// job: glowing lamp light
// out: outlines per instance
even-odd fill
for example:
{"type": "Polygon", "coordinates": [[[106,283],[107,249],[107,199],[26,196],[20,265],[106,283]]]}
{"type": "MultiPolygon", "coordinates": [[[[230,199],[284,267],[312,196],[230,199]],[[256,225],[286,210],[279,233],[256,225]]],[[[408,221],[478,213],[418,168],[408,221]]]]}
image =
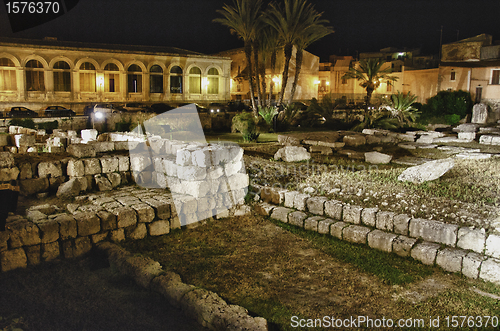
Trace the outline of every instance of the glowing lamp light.
{"type": "Polygon", "coordinates": [[[320,84],[320,81],[319,80],[315,80],[314,83],[315,84],[320,84]]]}
{"type": "Polygon", "coordinates": [[[327,80],[326,85],[329,86],[330,84],[329,80],[328,82],[327,80]]]}
{"type": "Polygon", "coordinates": [[[104,117],[103,113],[99,112],[96,112],[95,114],[95,118],[98,119],[102,119],[104,117]]]}
{"type": "Polygon", "coordinates": [[[271,80],[275,83],[279,83],[280,81],[281,80],[277,77],[275,77],[271,80]]]}

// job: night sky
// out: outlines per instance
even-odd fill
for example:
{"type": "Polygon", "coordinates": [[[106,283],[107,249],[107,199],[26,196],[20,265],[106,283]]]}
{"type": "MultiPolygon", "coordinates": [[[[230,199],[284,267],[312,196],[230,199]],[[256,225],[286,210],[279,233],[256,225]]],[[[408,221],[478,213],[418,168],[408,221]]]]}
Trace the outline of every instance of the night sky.
{"type": "MultiPolygon", "coordinates": [[[[307,50],[319,56],[323,62],[332,54],[343,55],[354,55],[358,52],[376,51],[386,47],[411,48],[420,46],[425,54],[438,53],[442,25],[443,29],[442,37],[443,43],[448,43],[461,39],[484,33],[493,35],[494,40],[500,38],[500,0],[310,0],[334,29],[335,33],[310,46],[307,50]]],[[[242,42],[228,32],[227,28],[211,21],[219,16],[215,11],[232,0],[80,0],[76,7],[64,15],[54,20],[30,29],[13,33],[9,24],[5,7],[0,5],[0,37],[32,38],[40,39],[46,36],[56,37],[60,40],[105,43],[171,46],[209,54],[242,46],[242,42]]]]}

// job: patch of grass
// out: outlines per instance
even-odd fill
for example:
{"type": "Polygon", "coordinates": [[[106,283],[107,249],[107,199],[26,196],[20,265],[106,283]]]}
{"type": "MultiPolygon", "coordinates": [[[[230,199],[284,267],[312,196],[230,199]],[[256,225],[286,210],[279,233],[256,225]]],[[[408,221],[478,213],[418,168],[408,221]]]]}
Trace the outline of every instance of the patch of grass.
{"type": "Polygon", "coordinates": [[[418,262],[392,254],[382,252],[374,250],[364,245],[352,244],[330,236],[320,234],[287,224],[278,221],[272,220],[272,222],[285,229],[297,235],[310,241],[314,247],[335,258],[342,261],[356,266],[363,271],[377,276],[385,283],[389,285],[399,285],[411,283],[433,274],[437,269],[433,267],[426,266],[418,262]]]}

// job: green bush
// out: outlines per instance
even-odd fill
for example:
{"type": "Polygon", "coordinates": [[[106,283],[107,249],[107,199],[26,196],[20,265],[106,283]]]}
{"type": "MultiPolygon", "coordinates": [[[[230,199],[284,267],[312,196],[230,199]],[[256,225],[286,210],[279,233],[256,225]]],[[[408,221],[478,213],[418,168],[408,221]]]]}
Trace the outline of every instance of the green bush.
{"type": "Polygon", "coordinates": [[[456,114],[452,114],[450,115],[446,115],[444,116],[445,120],[445,123],[448,125],[454,125],[458,123],[461,119],[460,115],[456,114]]]}
{"type": "Polygon", "coordinates": [[[424,107],[422,107],[422,113],[427,117],[436,117],[448,115],[459,115],[461,119],[471,112],[473,105],[472,99],[470,93],[460,90],[458,91],[441,91],[437,93],[437,95],[429,99],[424,107]]]}
{"type": "Polygon", "coordinates": [[[46,122],[38,123],[37,126],[38,129],[42,129],[46,130],[47,133],[52,133],[53,130],[58,128],[59,124],[57,120],[55,120],[51,122],[46,122]]]}
{"type": "Polygon", "coordinates": [[[34,119],[25,119],[15,118],[9,121],[9,123],[10,126],[21,126],[26,128],[35,129],[35,124],[33,120],[34,119]]]}
{"type": "Polygon", "coordinates": [[[257,124],[257,120],[252,113],[243,113],[237,115],[233,117],[232,122],[232,132],[238,132],[242,133],[243,140],[249,142],[253,141],[257,141],[259,135],[258,130],[257,124]]]}
{"type": "Polygon", "coordinates": [[[278,114],[278,112],[277,108],[272,106],[268,107],[260,107],[259,105],[259,114],[264,120],[267,124],[267,125],[272,126],[273,123],[272,123],[274,116],[278,114]]]}
{"type": "Polygon", "coordinates": [[[130,119],[127,121],[121,121],[116,123],[115,126],[115,131],[120,132],[127,132],[131,131],[131,129],[132,123],[130,119]]]}

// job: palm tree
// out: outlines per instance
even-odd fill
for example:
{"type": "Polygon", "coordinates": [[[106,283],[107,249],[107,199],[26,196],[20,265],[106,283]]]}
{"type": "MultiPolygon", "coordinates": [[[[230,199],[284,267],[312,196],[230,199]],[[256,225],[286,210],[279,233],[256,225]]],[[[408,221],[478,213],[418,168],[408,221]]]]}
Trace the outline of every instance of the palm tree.
{"type": "Polygon", "coordinates": [[[392,73],[392,68],[388,67],[382,70],[383,65],[386,63],[384,60],[375,58],[370,58],[366,60],[362,59],[359,63],[359,67],[351,67],[341,79],[355,79],[359,81],[361,87],[365,88],[367,95],[366,94],[365,111],[365,120],[368,113],[371,97],[375,89],[379,87],[382,80],[393,82],[399,78],[388,74],[392,73]]]}
{"type": "Polygon", "coordinates": [[[214,22],[220,23],[230,28],[231,33],[237,35],[244,43],[244,49],[247,62],[250,97],[254,115],[256,118],[258,115],[257,108],[255,104],[254,96],[253,83],[252,54],[252,44],[256,38],[259,27],[261,24],[261,12],[262,0],[233,0],[233,6],[224,5],[222,10],[218,10],[216,11],[224,17],[215,19],[214,22]]]}
{"type": "Polygon", "coordinates": [[[320,20],[321,13],[316,12],[312,7],[307,15],[308,26],[301,32],[300,32],[296,42],[296,66],[295,75],[289,100],[289,104],[292,103],[298,82],[303,60],[303,52],[309,45],[325,36],[334,32],[332,28],[322,25],[325,23],[330,23],[326,20],[320,20]]]}
{"type": "Polygon", "coordinates": [[[310,14],[314,9],[311,4],[307,4],[307,0],[284,0],[284,9],[279,4],[271,3],[264,16],[264,21],[275,29],[284,46],[284,53],[285,59],[284,68],[282,76],[282,81],[281,90],[277,104],[280,106],[283,100],[288,78],[289,65],[292,55],[293,47],[299,37],[300,33],[304,31],[307,27],[310,19],[310,14]]]}
{"type": "Polygon", "coordinates": [[[266,105],[270,107],[274,88],[274,81],[271,79],[275,76],[275,71],[278,51],[282,48],[281,39],[279,39],[276,30],[267,25],[261,30],[260,56],[261,54],[260,69],[262,88],[263,95],[265,96],[266,92],[266,84],[265,80],[266,66],[269,60],[271,73],[270,88],[266,105]]]}

